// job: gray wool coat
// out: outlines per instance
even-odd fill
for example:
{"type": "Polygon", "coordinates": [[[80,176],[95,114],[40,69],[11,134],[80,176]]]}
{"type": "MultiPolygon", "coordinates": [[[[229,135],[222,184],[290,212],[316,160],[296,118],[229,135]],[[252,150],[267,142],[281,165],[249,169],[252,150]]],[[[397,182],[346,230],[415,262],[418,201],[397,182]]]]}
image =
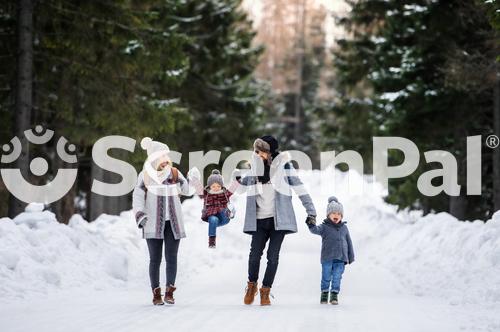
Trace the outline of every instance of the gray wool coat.
{"type": "Polygon", "coordinates": [[[172,173],[170,173],[164,183],[160,185],[153,186],[158,191],[158,195],[153,190],[148,190],[144,182],[144,171],[139,173],[137,183],[132,196],[132,205],[137,224],[140,224],[143,219],[147,218],[146,224],[142,229],[144,239],[163,239],[165,227],[171,227],[173,233],[176,240],[186,237],[185,229],[183,219],[181,202],[178,193],[187,193],[189,190],[189,183],[179,170],[178,175],[177,183],[171,183],[172,179],[172,173]],[[175,195],[166,195],[167,192],[175,193],[175,195]]]}
{"type": "MultiPolygon", "coordinates": [[[[297,193],[308,215],[316,216],[316,211],[312,200],[309,194],[305,190],[299,177],[295,174],[295,170],[291,162],[285,160],[276,166],[279,170],[288,170],[288,175],[281,171],[276,172],[277,176],[286,176],[285,181],[289,185],[287,194],[275,190],[275,210],[274,225],[276,230],[281,230],[287,233],[293,233],[297,232],[297,222],[292,203],[292,189],[297,193]]],[[[257,229],[257,212],[256,195],[251,193],[247,192],[246,211],[243,231],[247,234],[253,234],[257,229]]],[[[239,180],[240,184],[247,186],[256,185],[258,181],[258,177],[254,175],[249,175],[239,180]]]]}
{"type": "Polygon", "coordinates": [[[321,263],[335,259],[344,261],[347,264],[354,262],[354,252],[350,234],[345,222],[335,225],[327,217],[321,225],[308,225],[311,233],[322,236],[321,263]]]}

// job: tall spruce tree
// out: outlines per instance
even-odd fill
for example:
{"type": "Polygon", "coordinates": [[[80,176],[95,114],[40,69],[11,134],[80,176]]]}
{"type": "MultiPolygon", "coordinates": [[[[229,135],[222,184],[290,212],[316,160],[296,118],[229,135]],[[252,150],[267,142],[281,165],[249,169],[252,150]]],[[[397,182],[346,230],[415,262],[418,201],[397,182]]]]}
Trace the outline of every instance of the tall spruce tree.
{"type": "MultiPolygon", "coordinates": [[[[174,118],[183,114],[175,104],[168,88],[177,85],[183,78],[168,74],[183,67],[188,60],[181,50],[186,39],[185,35],[175,30],[175,22],[167,18],[174,14],[174,5],[181,2],[175,0],[163,2],[147,1],[81,2],[77,3],[52,0],[38,3],[36,7],[35,64],[35,123],[44,124],[79,147],[79,167],[82,174],[87,175],[88,181],[81,181],[86,190],[76,187],[53,206],[60,220],[66,221],[75,212],[73,202],[79,191],[86,193],[89,218],[93,219],[113,205],[103,197],[96,197],[90,191],[90,176],[102,180],[110,176],[91,162],[91,147],[98,138],[108,135],[124,135],[137,138],[173,130],[174,118]],[[168,58],[164,55],[168,49],[168,58]]],[[[64,164],[56,158],[52,158],[52,168],[54,175],[64,164]]],[[[51,154],[55,146],[49,146],[44,153],[51,154]]],[[[120,206],[108,212],[113,212],[126,206],[120,206]]]]}
{"type": "MultiPolygon", "coordinates": [[[[421,151],[443,149],[451,152],[457,157],[459,170],[458,183],[463,186],[460,196],[455,197],[442,194],[434,197],[423,196],[417,190],[416,179],[423,172],[442,165],[422,163],[412,176],[390,182],[388,201],[406,207],[441,210],[446,210],[460,218],[483,217],[491,212],[491,201],[488,206],[466,203],[475,199],[465,196],[465,148],[466,136],[481,135],[491,128],[491,100],[492,85],[480,90],[458,88],[450,79],[453,62],[457,58],[456,51],[487,54],[492,54],[485,32],[489,31],[486,17],[478,5],[465,1],[386,1],[362,0],[351,2],[352,11],[342,22],[349,32],[349,37],[339,41],[340,49],[336,52],[335,64],[338,74],[338,86],[341,98],[332,115],[332,125],[326,126],[325,131],[341,134],[338,143],[348,148],[367,146],[371,147],[371,136],[404,136],[415,142],[421,151]]],[[[390,163],[401,163],[402,157],[398,151],[389,151],[390,163]]],[[[365,157],[371,154],[369,150],[361,148],[365,157]]],[[[485,182],[485,191],[492,190],[485,182]]]]}
{"type": "MultiPolygon", "coordinates": [[[[56,0],[36,1],[34,28],[33,116],[31,125],[41,124],[77,145],[79,177],[71,192],[52,206],[61,221],[66,221],[75,211],[75,200],[86,204],[78,204],[84,210],[77,210],[92,219],[104,212],[115,213],[129,208],[128,197],[122,197],[116,200],[90,194],[91,179],[95,178],[109,182],[120,181],[116,176],[97,167],[91,160],[91,148],[98,138],[108,135],[123,135],[139,139],[147,135],[165,141],[174,149],[184,152],[213,148],[228,152],[232,148],[247,147],[253,134],[262,91],[252,75],[261,49],[250,46],[254,33],[248,20],[239,7],[240,1],[187,1],[177,0],[155,1],[71,2],[56,0]]],[[[1,6],[0,26],[8,37],[1,40],[9,60],[1,63],[6,75],[0,77],[0,82],[7,88],[1,91],[0,116],[7,119],[0,127],[3,139],[8,140],[11,136],[4,133],[13,126],[13,79],[15,72],[11,66],[17,62],[17,50],[14,39],[10,34],[16,25],[15,2],[9,1],[1,6]]],[[[56,157],[54,144],[33,150],[34,155],[40,155],[51,161],[49,176],[32,180],[40,184],[50,181],[60,167],[69,167],[56,157]]],[[[140,168],[145,155],[139,148],[138,153],[131,154],[124,151],[111,151],[112,155],[132,162],[140,168]]]]}
{"type": "MultiPolygon", "coordinates": [[[[13,126],[14,122],[13,117],[14,113],[12,111],[15,106],[15,86],[16,64],[17,49],[16,34],[16,17],[17,3],[14,1],[5,1],[0,4],[0,142],[6,143],[13,137],[13,126]]],[[[4,216],[8,215],[8,210],[9,194],[0,178],[0,216],[4,216]]]]}
{"type": "Polygon", "coordinates": [[[178,28],[189,36],[189,40],[184,49],[190,64],[184,69],[185,81],[172,91],[189,110],[190,121],[179,122],[175,132],[165,135],[165,139],[171,147],[186,154],[182,161],[182,166],[187,166],[187,152],[192,151],[221,150],[223,158],[235,149],[250,148],[251,140],[256,134],[255,130],[259,122],[258,110],[264,92],[252,75],[262,49],[251,45],[255,34],[245,12],[240,8],[241,0],[211,0],[189,2],[176,12],[178,28]]]}

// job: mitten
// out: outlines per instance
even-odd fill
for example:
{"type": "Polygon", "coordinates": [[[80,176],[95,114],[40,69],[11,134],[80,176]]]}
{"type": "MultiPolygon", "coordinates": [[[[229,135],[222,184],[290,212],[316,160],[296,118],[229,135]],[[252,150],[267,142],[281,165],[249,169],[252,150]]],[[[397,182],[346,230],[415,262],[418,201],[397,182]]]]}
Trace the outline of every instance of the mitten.
{"type": "Polygon", "coordinates": [[[315,225],[316,223],[316,217],[311,215],[308,215],[306,219],[306,221],[305,221],[308,226],[311,225],[315,225]]]}
{"type": "Polygon", "coordinates": [[[201,174],[197,167],[193,167],[192,169],[188,171],[187,175],[189,180],[194,179],[200,180],[201,178],[201,174]]]}
{"type": "Polygon", "coordinates": [[[145,217],[139,222],[138,227],[141,228],[145,227],[147,222],[147,217],[145,217]]]}

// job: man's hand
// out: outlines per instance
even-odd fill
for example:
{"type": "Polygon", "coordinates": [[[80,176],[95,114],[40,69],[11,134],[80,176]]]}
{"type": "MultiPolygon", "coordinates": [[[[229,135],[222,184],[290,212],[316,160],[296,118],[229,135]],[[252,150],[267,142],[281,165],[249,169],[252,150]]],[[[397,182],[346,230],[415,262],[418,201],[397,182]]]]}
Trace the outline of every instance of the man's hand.
{"type": "Polygon", "coordinates": [[[306,219],[306,221],[305,221],[308,226],[311,225],[315,225],[316,223],[316,217],[311,215],[308,215],[306,219]]]}
{"type": "Polygon", "coordinates": [[[238,182],[240,182],[241,178],[241,170],[237,168],[235,168],[232,172],[231,177],[232,181],[233,179],[236,180],[238,182]]]}

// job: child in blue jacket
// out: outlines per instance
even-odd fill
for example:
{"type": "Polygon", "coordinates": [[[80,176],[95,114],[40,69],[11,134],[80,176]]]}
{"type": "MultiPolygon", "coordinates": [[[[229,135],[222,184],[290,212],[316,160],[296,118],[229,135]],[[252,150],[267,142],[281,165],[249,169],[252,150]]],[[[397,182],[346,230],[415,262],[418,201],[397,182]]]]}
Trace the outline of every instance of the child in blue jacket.
{"type": "Polygon", "coordinates": [[[354,254],[353,247],[349,232],[345,221],[342,221],[343,213],[343,207],[336,197],[331,196],[328,201],[327,212],[327,217],[320,226],[314,225],[314,220],[308,218],[306,222],[311,233],[322,236],[321,262],[322,266],[321,291],[320,303],[324,304],[328,303],[328,296],[330,293],[330,304],[338,305],[338,296],[342,276],[346,264],[351,264],[354,260],[354,254]]]}

